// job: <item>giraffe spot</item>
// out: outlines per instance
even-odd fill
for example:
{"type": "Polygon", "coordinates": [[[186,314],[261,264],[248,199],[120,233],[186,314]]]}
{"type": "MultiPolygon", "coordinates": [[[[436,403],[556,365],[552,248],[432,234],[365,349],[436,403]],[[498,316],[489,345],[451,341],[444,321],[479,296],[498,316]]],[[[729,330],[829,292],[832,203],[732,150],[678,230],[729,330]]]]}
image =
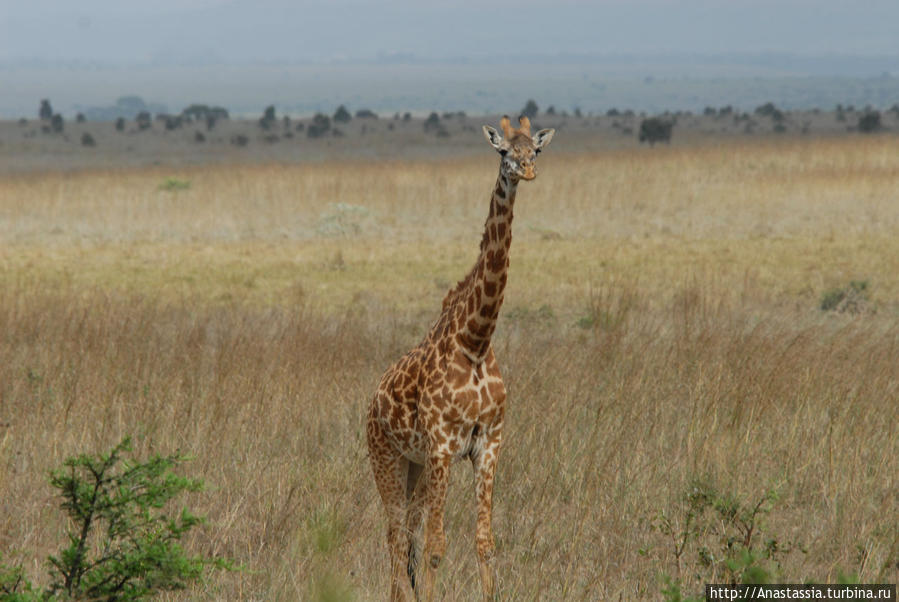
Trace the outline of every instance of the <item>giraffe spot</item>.
{"type": "Polygon", "coordinates": [[[465,411],[465,416],[466,420],[471,421],[476,420],[478,413],[478,405],[474,404],[470,404],[465,411]]]}
{"type": "Polygon", "coordinates": [[[472,317],[466,324],[468,331],[477,336],[479,336],[482,330],[482,326],[472,317]]]}
{"type": "Polygon", "coordinates": [[[484,293],[486,296],[491,298],[495,296],[497,288],[496,283],[489,281],[484,283],[484,293]]]}
{"type": "Polygon", "coordinates": [[[469,376],[467,372],[461,369],[451,369],[447,374],[447,379],[453,388],[459,388],[465,385],[469,381],[469,376]]]}
{"type": "Polygon", "coordinates": [[[482,317],[489,318],[496,318],[496,304],[486,304],[481,307],[480,314],[482,317]]]}
{"type": "Polygon", "coordinates": [[[505,387],[501,381],[489,381],[487,384],[487,392],[491,398],[495,401],[499,401],[505,398],[505,387]]]}
{"type": "Polygon", "coordinates": [[[397,425],[402,424],[403,420],[403,408],[398,404],[393,404],[393,407],[391,408],[390,415],[391,425],[397,425]]]}
{"type": "Polygon", "coordinates": [[[479,398],[477,391],[470,389],[467,390],[457,391],[454,400],[461,407],[465,407],[473,405],[477,407],[479,398]]]}
{"type": "Polygon", "coordinates": [[[502,271],[505,267],[505,261],[506,257],[505,250],[500,249],[493,253],[488,255],[488,266],[491,271],[496,272],[502,271]]]}
{"type": "Polygon", "coordinates": [[[497,235],[500,239],[505,237],[506,229],[506,225],[505,223],[501,223],[497,225],[497,235]]]}
{"type": "Polygon", "coordinates": [[[456,407],[450,406],[449,409],[445,410],[442,415],[445,421],[450,422],[457,422],[461,418],[461,414],[456,407]]]}

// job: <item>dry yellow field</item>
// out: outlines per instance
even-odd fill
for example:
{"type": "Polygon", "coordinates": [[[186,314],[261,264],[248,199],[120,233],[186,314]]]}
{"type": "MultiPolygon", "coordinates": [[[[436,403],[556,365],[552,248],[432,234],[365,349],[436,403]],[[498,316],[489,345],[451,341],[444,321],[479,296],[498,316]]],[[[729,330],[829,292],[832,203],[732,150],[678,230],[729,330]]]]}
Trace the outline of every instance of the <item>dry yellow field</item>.
{"type": "MultiPolygon", "coordinates": [[[[899,570],[899,138],[849,136],[835,139],[740,142],[582,154],[544,153],[539,179],[519,187],[507,295],[494,343],[510,392],[505,446],[498,470],[495,520],[503,600],[660,599],[664,575],[682,579],[686,592],[724,574],[731,525],[713,522],[713,509],[687,527],[689,493],[703,486],[748,507],[773,490],[777,495],[753,529],[751,545],[760,551],[778,540],[768,568],[785,581],[835,581],[842,572],[869,582],[897,582],[899,570]],[[822,311],[825,294],[865,282],[853,311],[822,311]]],[[[306,165],[246,165],[11,175],[0,178],[0,551],[41,583],[45,557],[59,547],[65,525],[45,476],[72,453],[106,450],[128,433],[141,453],[181,450],[195,457],[185,470],[209,486],[186,501],[209,522],[189,543],[191,549],[235,558],[246,570],[211,574],[205,584],[166,599],[303,600],[381,600],[388,590],[384,522],[366,458],[362,418],[382,369],[422,337],[438,313],[443,294],[474,262],[497,164],[486,147],[483,157],[419,162],[330,162],[306,165]]],[[[442,600],[475,600],[478,595],[470,467],[454,466],[446,523],[449,548],[437,583],[442,600]]]]}

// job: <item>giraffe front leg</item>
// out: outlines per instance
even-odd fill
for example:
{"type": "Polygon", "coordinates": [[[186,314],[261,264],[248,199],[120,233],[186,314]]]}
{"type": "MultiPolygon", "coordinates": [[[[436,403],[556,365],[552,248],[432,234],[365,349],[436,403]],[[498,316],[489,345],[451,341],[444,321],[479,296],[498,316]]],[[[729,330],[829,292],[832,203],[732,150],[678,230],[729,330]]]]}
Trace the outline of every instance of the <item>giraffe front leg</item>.
{"type": "Polygon", "coordinates": [[[483,446],[471,457],[474,472],[477,503],[476,544],[482,593],[485,601],[493,600],[496,592],[495,544],[492,529],[492,504],[494,479],[501,439],[501,425],[486,435],[483,446]]]}
{"type": "Polygon", "coordinates": [[[425,561],[422,593],[424,601],[432,602],[436,571],[445,553],[446,545],[446,539],[443,522],[451,457],[447,455],[433,455],[428,458],[424,476],[427,480],[423,502],[426,509],[425,524],[425,561]]]}

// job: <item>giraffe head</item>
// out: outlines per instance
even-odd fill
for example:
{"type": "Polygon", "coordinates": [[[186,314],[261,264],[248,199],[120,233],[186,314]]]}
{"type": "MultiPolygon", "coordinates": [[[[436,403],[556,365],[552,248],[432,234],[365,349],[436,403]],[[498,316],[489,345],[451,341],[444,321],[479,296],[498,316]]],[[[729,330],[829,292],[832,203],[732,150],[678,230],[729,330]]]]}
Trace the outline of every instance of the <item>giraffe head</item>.
{"type": "Polygon", "coordinates": [[[533,180],[536,176],[536,156],[551,140],[554,134],[555,129],[543,129],[539,131],[532,137],[530,131],[530,122],[527,116],[519,116],[519,128],[513,129],[508,115],[501,119],[502,136],[491,126],[483,126],[484,134],[488,141],[502,156],[501,169],[502,173],[512,180],[533,180]]]}

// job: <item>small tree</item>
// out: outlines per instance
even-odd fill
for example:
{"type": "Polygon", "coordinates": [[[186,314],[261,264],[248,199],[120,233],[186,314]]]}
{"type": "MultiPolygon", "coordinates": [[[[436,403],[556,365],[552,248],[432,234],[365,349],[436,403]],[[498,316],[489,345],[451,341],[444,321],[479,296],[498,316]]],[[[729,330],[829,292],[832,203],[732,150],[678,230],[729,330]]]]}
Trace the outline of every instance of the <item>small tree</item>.
{"type": "Polygon", "coordinates": [[[657,142],[663,142],[670,143],[671,136],[673,125],[672,121],[657,117],[643,119],[640,126],[639,137],[639,143],[647,142],[652,146],[657,142]]]}
{"type": "Polygon", "coordinates": [[[314,117],[312,122],[307,129],[307,136],[310,138],[318,138],[329,132],[331,129],[331,120],[328,116],[318,112],[314,117]]]}
{"type": "Polygon", "coordinates": [[[92,135],[88,132],[84,132],[81,137],[81,142],[82,146],[88,147],[92,147],[96,146],[96,142],[92,135]]]}
{"type": "Polygon", "coordinates": [[[529,119],[533,119],[537,116],[538,112],[538,106],[533,99],[529,99],[526,103],[524,107],[521,111],[521,115],[528,117],[529,119]]]}
{"type": "Polygon", "coordinates": [[[781,122],[784,118],[784,113],[771,102],[768,102],[755,108],[755,115],[770,117],[774,122],[781,122]]]}
{"type": "Polygon", "coordinates": [[[51,123],[51,127],[54,133],[61,133],[64,128],[64,121],[62,115],[58,113],[52,116],[51,123]]]}
{"type": "Polygon", "coordinates": [[[862,114],[859,118],[857,126],[859,131],[863,133],[871,133],[876,132],[882,129],[881,114],[877,111],[873,110],[869,110],[862,114]]]}
{"type": "Polygon", "coordinates": [[[140,131],[142,131],[150,128],[152,124],[151,114],[147,111],[142,111],[137,114],[136,118],[136,122],[140,131]]]}
{"type": "Polygon", "coordinates": [[[269,105],[264,111],[263,116],[259,119],[259,124],[263,129],[268,130],[276,120],[276,114],[274,105],[269,105]]]}
{"type": "Polygon", "coordinates": [[[337,109],[333,117],[334,122],[339,123],[346,123],[350,121],[352,117],[350,113],[344,105],[340,105],[337,109]]]}
{"type": "Polygon", "coordinates": [[[80,112],[76,114],[76,122],[78,123],[82,123],[86,122],[86,118],[84,114],[80,112]]]}
{"type": "Polygon", "coordinates": [[[51,120],[54,114],[49,99],[43,99],[40,101],[39,116],[41,120],[51,120]]]}
{"type": "Polygon", "coordinates": [[[179,476],[172,469],[186,460],[182,455],[155,456],[144,462],[122,458],[131,448],[130,438],[126,438],[106,454],[95,456],[83,454],[66,460],[64,467],[51,473],[50,484],[59,491],[62,500],[61,507],[69,516],[68,545],[49,559],[51,581],[46,591],[38,595],[20,569],[0,565],[0,590],[3,599],[26,600],[68,599],[113,601],[143,599],[160,591],[181,589],[201,577],[205,567],[231,568],[228,561],[187,555],[178,543],[182,537],[203,521],[184,508],[179,514],[168,515],[166,509],[171,500],[183,492],[200,490],[203,482],[179,476]]]}
{"type": "Polygon", "coordinates": [[[120,117],[116,120],[115,125],[115,127],[116,131],[120,132],[124,131],[126,123],[125,119],[121,117],[120,117]]]}
{"type": "Polygon", "coordinates": [[[438,131],[442,127],[439,116],[436,112],[432,112],[424,122],[423,125],[424,131],[429,133],[438,131]]]}

